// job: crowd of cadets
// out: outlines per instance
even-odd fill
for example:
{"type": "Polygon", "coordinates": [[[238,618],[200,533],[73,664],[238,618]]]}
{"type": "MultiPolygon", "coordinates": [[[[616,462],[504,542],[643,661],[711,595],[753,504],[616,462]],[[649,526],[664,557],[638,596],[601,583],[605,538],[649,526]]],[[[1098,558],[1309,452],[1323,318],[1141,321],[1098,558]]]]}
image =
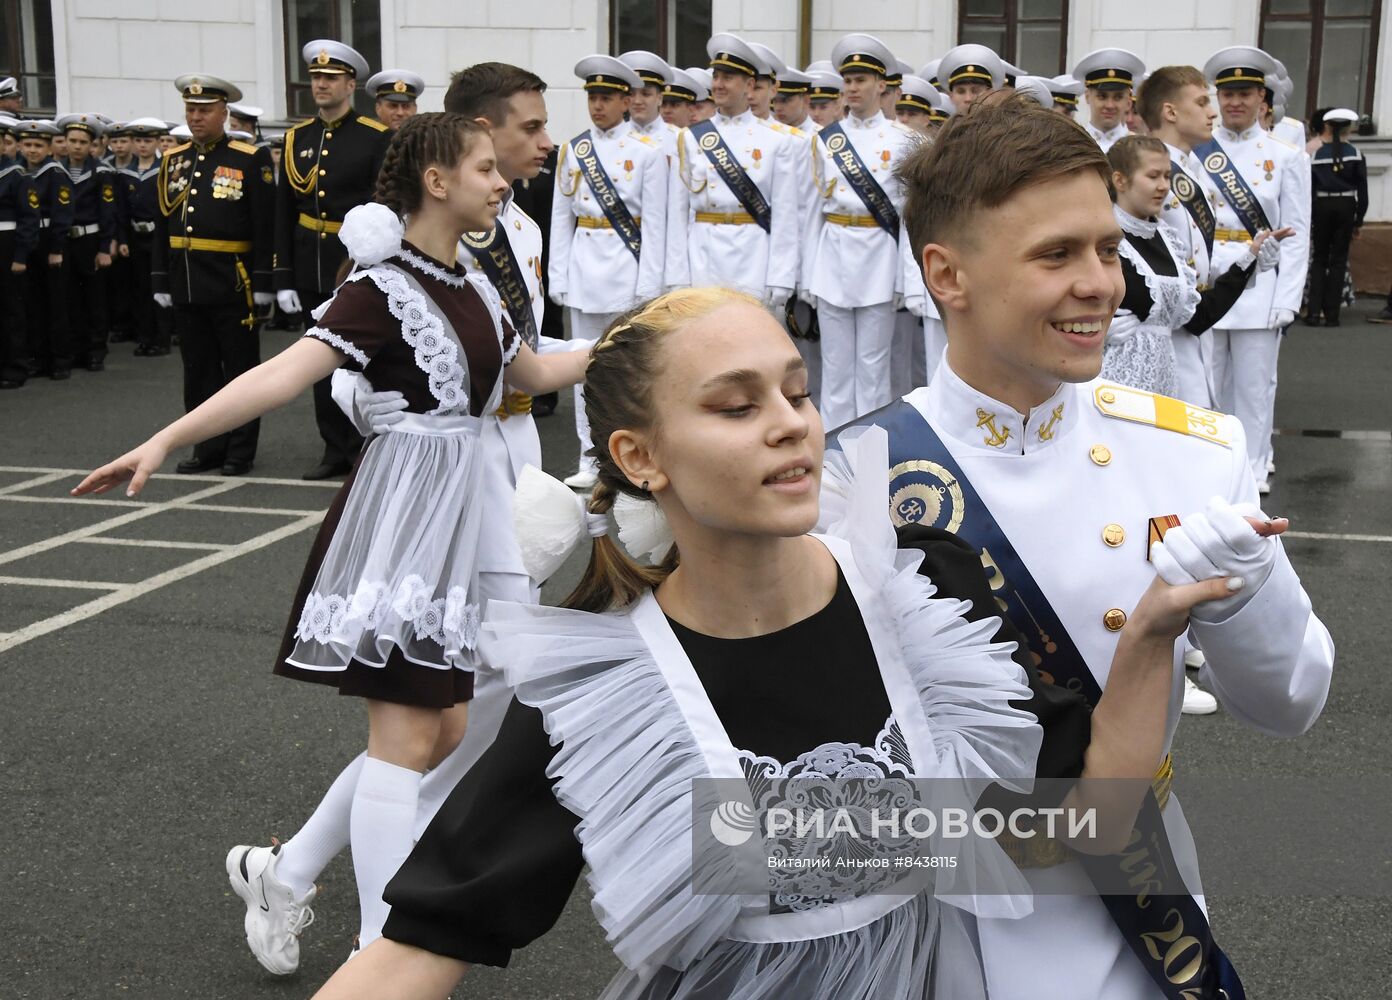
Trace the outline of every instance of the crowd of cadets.
{"type": "MultiPolygon", "coordinates": [[[[674,286],[718,284],[746,290],[784,319],[813,371],[813,391],[829,427],[846,423],[929,381],[945,346],[945,332],[904,237],[897,166],[920,142],[986,92],[1009,87],[1070,118],[1087,105],[1086,129],[1105,151],[1124,135],[1147,131],[1134,98],[1148,74],[1136,54],[1115,48],[1088,53],[1067,76],[1034,77],[980,44],[960,45],[915,70],[870,34],[847,34],[826,59],[798,71],[767,47],[724,32],[708,40],[708,66],[680,69],[645,50],[587,57],[574,67],[586,93],[591,126],[556,149],[547,233],[546,285],[551,302],[567,311],[573,336],[595,336],[618,312],[674,286]]],[[[334,288],[345,253],[335,236],[346,210],[369,199],[390,131],[413,112],[423,81],[407,71],[387,70],[366,80],[378,110],[375,119],[351,113],[351,91],[369,69],[360,54],[338,42],[318,40],[303,47],[319,115],[291,129],[280,148],[260,140],[257,109],[241,105],[235,86],[208,76],[179,79],[189,118],[182,137],[154,118],[116,125],[94,114],[71,114],[52,122],[0,120],[5,136],[0,172],[0,255],[6,287],[3,387],[16,388],[31,374],[65,379],[74,366],[101,371],[108,340],[137,339],[141,356],[168,353],[171,333],[182,338],[190,406],[256,360],[256,324],[313,310],[334,288]],[[188,335],[211,321],[214,304],[222,339],[200,376],[190,373],[188,335]],[[214,290],[169,279],[182,266],[187,280],[199,258],[227,263],[214,290]],[[264,233],[251,218],[215,234],[219,216],[242,201],[266,205],[264,233]],[[187,133],[202,108],[225,106],[234,130],[187,133]],[[201,180],[217,142],[228,161],[201,180]]],[[[1203,70],[1219,101],[1204,95],[1200,115],[1224,120],[1201,149],[1171,148],[1176,192],[1167,203],[1167,222],[1192,228],[1190,261],[1201,277],[1239,251],[1262,224],[1297,228],[1276,276],[1254,283],[1205,351],[1205,387],[1190,401],[1235,412],[1247,426],[1258,482],[1267,481],[1279,335],[1301,309],[1313,200],[1305,127],[1284,114],[1292,83],[1284,66],[1259,49],[1241,46],[1217,52],[1203,70]],[[1236,169],[1234,183],[1210,166],[1215,151],[1236,169]],[[1180,202],[1180,191],[1198,191],[1200,205],[1180,202]]],[[[361,440],[331,402],[327,382],[316,394],[316,414],[326,449],[312,479],[344,473],[361,440]]],[[[1334,237],[1319,240],[1322,267],[1343,266],[1348,236],[1368,203],[1363,195],[1317,192],[1334,237]]],[[[249,469],[256,433],[250,427],[238,442],[214,442],[182,471],[249,469]]],[[[1351,187],[1357,150],[1335,138],[1326,172],[1341,171],[1334,192],[1351,187]]],[[[1338,321],[1329,281],[1320,278],[1309,316],[1338,321]]],[[[570,486],[593,486],[594,468],[582,454],[570,486]]]]}

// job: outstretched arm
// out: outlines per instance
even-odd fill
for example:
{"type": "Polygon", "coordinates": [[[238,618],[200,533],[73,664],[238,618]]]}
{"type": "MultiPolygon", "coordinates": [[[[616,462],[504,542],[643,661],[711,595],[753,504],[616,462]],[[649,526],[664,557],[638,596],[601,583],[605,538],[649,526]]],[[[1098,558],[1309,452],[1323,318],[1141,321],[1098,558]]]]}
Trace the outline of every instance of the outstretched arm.
{"type": "Polygon", "coordinates": [[[343,355],[322,341],[306,337],[298,340],[281,353],[241,375],[197,408],[155,434],[148,441],[112,462],[90,473],[70,494],[104,493],[129,479],[128,496],[139,495],[149,477],[156,471],[171,451],[223,434],[283,405],[337,368],[344,360],[343,355]]]}
{"type": "Polygon", "coordinates": [[[559,390],[583,382],[590,355],[588,351],[557,352],[540,355],[524,344],[507,368],[506,379],[508,384],[531,395],[538,395],[559,390]]]}

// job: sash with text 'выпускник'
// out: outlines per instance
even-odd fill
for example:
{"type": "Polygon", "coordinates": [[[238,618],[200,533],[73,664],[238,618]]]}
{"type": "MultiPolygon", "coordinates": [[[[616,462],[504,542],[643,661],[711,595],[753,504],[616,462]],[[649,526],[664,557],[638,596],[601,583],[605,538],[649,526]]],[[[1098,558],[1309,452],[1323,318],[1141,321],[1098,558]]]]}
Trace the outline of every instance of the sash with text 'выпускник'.
{"type": "Polygon", "coordinates": [[[1216,218],[1199,184],[1177,163],[1172,160],[1172,187],[1177,199],[1185,209],[1200,231],[1211,257],[1216,229],[1216,218]]]}
{"type": "MultiPolygon", "coordinates": [[[[952,532],[980,551],[994,597],[1027,641],[1042,674],[1096,705],[1103,692],[1059,617],[1008,538],[933,428],[915,407],[901,399],[844,427],[881,426],[888,433],[890,514],[895,524],[918,523],[952,532]]],[[[1130,948],[1168,1000],[1243,1000],[1247,996],[1232,964],[1214,940],[1204,912],[1191,895],[1150,892],[1151,879],[1161,886],[1183,883],[1166,835],[1159,805],[1152,791],[1146,794],[1126,853],[1106,856],[1076,855],[1097,885],[1138,884],[1137,894],[1102,894],[1102,900],[1130,948]]]]}
{"type": "Polygon", "coordinates": [[[701,150],[747,212],[766,233],[771,231],[772,212],[771,207],[756,184],[736,158],[713,123],[708,120],[690,126],[689,130],[701,150]]]}
{"type": "Polygon", "coordinates": [[[461,239],[478,262],[499,296],[515,330],[535,352],[539,343],[539,332],[522,268],[510,244],[500,215],[492,231],[466,232],[461,239]]]}
{"type": "Polygon", "coordinates": [[[834,122],[824,127],[815,138],[822,142],[845,179],[881,228],[897,241],[899,237],[900,217],[889,197],[867,167],[839,122],[834,122]]]}
{"type": "Polygon", "coordinates": [[[1272,227],[1256,194],[1216,140],[1212,139],[1207,143],[1194,149],[1195,154],[1226,199],[1250,236],[1272,227]]]}
{"type": "Polygon", "coordinates": [[[571,141],[570,145],[582,168],[582,172],[600,207],[613,229],[623,240],[626,246],[636,260],[640,259],[641,249],[641,230],[600,162],[590,131],[587,130],[571,141]]]}

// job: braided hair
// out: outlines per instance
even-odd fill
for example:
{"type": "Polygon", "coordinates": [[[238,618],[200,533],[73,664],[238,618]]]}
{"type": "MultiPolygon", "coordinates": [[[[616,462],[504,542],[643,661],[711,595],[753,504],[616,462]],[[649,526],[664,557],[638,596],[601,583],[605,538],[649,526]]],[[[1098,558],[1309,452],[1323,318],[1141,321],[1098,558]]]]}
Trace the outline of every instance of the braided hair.
{"type": "Polygon", "coordinates": [[[427,167],[453,168],[471,151],[478,136],[488,134],[481,125],[462,115],[443,112],[420,113],[407,120],[394,135],[386,153],[376,181],[375,200],[403,217],[419,209],[423,197],[422,176],[427,167]]]}

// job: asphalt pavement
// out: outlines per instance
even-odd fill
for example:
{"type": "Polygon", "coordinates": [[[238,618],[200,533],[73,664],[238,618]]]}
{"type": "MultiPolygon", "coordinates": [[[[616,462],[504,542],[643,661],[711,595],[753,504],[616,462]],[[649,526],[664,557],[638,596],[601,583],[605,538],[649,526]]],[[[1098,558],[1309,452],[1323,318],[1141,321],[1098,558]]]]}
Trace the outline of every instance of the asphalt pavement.
{"type": "MultiPolygon", "coordinates": [[[[363,706],[322,688],[274,678],[269,670],[317,520],[334,487],[299,482],[320,454],[308,395],[264,420],[255,470],[249,479],[174,476],[172,465],[138,499],[72,500],[64,493],[84,471],[116,456],[181,412],[180,360],[132,358],[130,345],[114,345],[105,373],[76,372],[68,383],[38,381],[0,396],[0,867],[0,998],[284,998],[309,996],[346,957],[356,928],[356,893],[347,852],[325,871],[299,974],[281,980],[262,972],[243,944],[240,905],[221,868],[228,846],[291,836],[341,767],[365,745],[363,706]]],[[[1183,719],[1175,746],[1176,790],[1183,798],[1186,779],[1299,777],[1349,783],[1381,779],[1392,770],[1392,690],[1385,682],[1392,531],[1392,328],[1363,323],[1379,302],[1349,312],[1341,329],[1292,328],[1281,355],[1274,490],[1266,509],[1293,518],[1288,551],[1339,648],[1335,683],[1324,715],[1308,735],[1285,742],[1262,736],[1224,714],[1183,719]]],[[[1381,891],[1389,861],[1384,826],[1370,822],[1364,843],[1348,845],[1349,864],[1381,864],[1362,893],[1281,895],[1234,892],[1208,896],[1213,928],[1255,998],[1381,998],[1392,995],[1392,902],[1381,891]]],[[[512,968],[471,970],[456,997],[530,1000],[596,997],[618,967],[592,915],[583,880],[555,930],[515,957],[512,968]]],[[[568,394],[556,416],[538,421],[548,471],[562,477],[574,469],[576,446],[568,394]]],[[[542,595],[554,604],[579,574],[577,554],[542,595]]],[[[1207,816],[1198,826],[1201,858],[1206,838],[1248,837],[1207,816]]],[[[291,337],[264,334],[263,351],[281,349],[291,337]]]]}

